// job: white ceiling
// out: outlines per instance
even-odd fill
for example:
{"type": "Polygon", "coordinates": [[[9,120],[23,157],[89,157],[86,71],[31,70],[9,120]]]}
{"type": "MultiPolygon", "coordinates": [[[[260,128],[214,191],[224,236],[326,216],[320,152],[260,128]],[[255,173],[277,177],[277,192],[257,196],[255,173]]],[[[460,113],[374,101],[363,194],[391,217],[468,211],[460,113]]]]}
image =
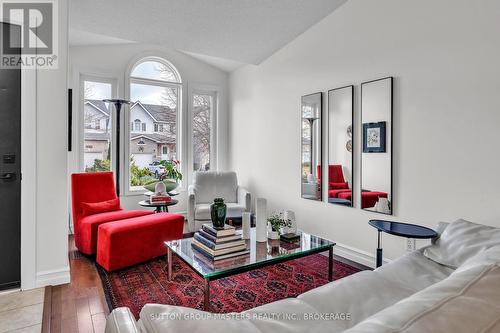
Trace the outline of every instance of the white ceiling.
{"type": "Polygon", "coordinates": [[[70,46],[98,45],[121,44],[134,43],[133,41],[121,39],[119,38],[103,35],[75,29],[69,29],[69,42],[70,46]]]}
{"type": "Polygon", "coordinates": [[[108,38],[113,43],[132,41],[160,45],[186,52],[196,58],[228,71],[238,67],[242,63],[258,64],[333,11],[348,0],[105,0],[70,0],[70,45],[101,44],[108,38]],[[97,41],[92,42],[92,34],[97,41]]]}
{"type": "Polygon", "coordinates": [[[210,56],[205,55],[192,52],[184,51],[180,51],[194,58],[211,65],[220,69],[227,72],[231,72],[235,70],[245,64],[241,62],[223,58],[210,56]]]}

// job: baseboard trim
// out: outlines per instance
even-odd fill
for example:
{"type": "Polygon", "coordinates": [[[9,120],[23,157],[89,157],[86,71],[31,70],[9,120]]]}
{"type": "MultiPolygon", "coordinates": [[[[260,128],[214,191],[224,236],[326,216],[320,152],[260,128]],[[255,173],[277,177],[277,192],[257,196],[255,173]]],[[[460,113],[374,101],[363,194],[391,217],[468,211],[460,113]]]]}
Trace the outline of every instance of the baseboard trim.
{"type": "Polygon", "coordinates": [[[37,272],[36,277],[36,287],[43,287],[53,285],[53,286],[63,284],[69,283],[71,279],[70,278],[70,270],[69,265],[65,267],[60,269],[53,270],[49,270],[37,272]]]}
{"type": "MultiPolygon", "coordinates": [[[[334,254],[347,259],[363,265],[371,268],[375,268],[376,264],[376,256],[372,254],[362,250],[358,249],[342,244],[337,243],[334,249],[334,254]]],[[[392,260],[383,257],[383,264],[389,263],[392,260]]]]}

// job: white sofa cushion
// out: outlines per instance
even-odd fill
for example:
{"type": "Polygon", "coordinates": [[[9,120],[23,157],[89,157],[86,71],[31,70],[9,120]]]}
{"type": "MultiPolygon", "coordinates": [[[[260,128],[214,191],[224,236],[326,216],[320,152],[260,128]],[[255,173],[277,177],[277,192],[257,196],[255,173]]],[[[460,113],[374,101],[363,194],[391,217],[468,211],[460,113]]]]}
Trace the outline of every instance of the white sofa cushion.
{"type": "Polygon", "coordinates": [[[306,328],[309,333],[316,332],[341,332],[354,326],[370,316],[426,287],[442,280],[449,276],[453,270],[449,268],[438,264],[424,257],[421,252],[412,252],[395,261],[383,266],[376,271],[363,271],[314,289],[300,295],[296,298],[286,299],[261,306],[244,312],[251,319],[243,320],[209,320],[202,325],[191,322],[187,323],[181,320],[169,320],[162,314],[180,313],[184,315],[196,315],[207,316],[203,311],[187,308],[164,305],[146,305],[141,312],[141,323],[148,328],[147,332],[162,332],[184,330],[206,329],[206,331],[231,332],[236,329],[243,332],[303,332],[306,328]],[[281,318],[265,318],[265,314],[273,314],[292,313],[300,316],[305,313],[330,314],[350,314],[349,320],[285,320],[281,318]],[[263,314],[264,320],[257,315],[263,314]]]}
{"type": "Polygon", "coordinates": [[[186,307],[155,304],[146,304],[142,309],[140,313],[140,322],[145,332],[153,333],[168,332],[181,332],[204,333],[208,332],[217,333],[228,333],[233,332],[250,333],[261,332],[248,320],[229,320],[225,318],[217,318],[206,312],[186,307]]]}
{"type": "Polygon", "coordinates": [[[500,245],[500,229],[488,226],[477,224],[464,220],[457,220],[446,227],[446,228],[439,238],[433,244],[424,250],[424,255],[435,262],[454,268],[456,268],[463,264],[467,259],[471,258],[480,252],[496,245],[500,245]]]}
{"type": "Polygon", "coordinates": [[[407,253],[407,254],[397,259],[376,269],[376,271],[380,274],[387,280],[400,285],[404,285],[416,292],[423,289],[448,277],[454,270],[451,268],[437,263],[425,257],[422,250],[407,253]]]}
{"type": "MultiPolygon", "coordinates": [[[[195,208],[195,220],[211,220],[211,216],[210,209],[211,204],[198,204],[195,208]]],[[[245,206],[241,204],[235,203],[226,203],[227,208],[227,212],[226,217],[230,218],[233,217],[241,217],[245,210],[245,206]]]]}
{"type": "Polygon", "coordinates": [[[467,270],[453,273],[448,278],[425,289],[383,310],[350,329],[345,333],[420,332],[452,332],[456,333],[485,332],[499,332],[500,326],[500,266],[496,264],[474,266],[467,270]]]}
{"type": "MultiPolygon", "coordinates": [[[[341,332],[355,325],[366,318],[397,302],[402,299],[411,295],[415,292],[411,287],[400,285],[384,279],[381,275],[376,272],[368,271],[363,271],[311,290],[298,296],[298,299],[306,303],[315,308],[317,313],[342,313],[349,314],[349,320],[340,320],[331,322],[329,332],[341,332]]],[[[274,309],[279,312],[279,307],[274,309]]]]}
{"type": "Polygon", "coordinates": [[[467,270],[476,266],[485,265],[489,265],[493,264],[498,263],[500,264],[500,246],[495,246],[481,252],[468,260],[454,271],[455,274],[462,271],[467,270]]]}
{"type": "Polygon", "coordinates": [[[223,198],[226,202],[233,203],[237,202],[237,190],[238,186],[237,177],[235,172],[226,172],[209,171],[205,172],[195,172],[193,184],[196,195],[196,204],[202,203],[209,204],[213,203],[213,200],[218,197],[223,198]]]}

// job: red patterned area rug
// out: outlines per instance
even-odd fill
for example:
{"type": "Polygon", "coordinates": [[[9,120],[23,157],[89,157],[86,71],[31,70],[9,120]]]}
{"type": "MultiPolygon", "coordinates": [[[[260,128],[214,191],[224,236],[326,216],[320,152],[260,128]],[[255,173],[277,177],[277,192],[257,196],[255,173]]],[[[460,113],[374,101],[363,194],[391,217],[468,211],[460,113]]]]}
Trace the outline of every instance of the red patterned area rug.
{"type": "MultiPolygon", "coordinates": [[[[219,313],[240,312],[261,305],[285,298],[294,297],[309,290],[328,283],[328,257],[316,254],[217,280],[210,282],[211,311],[219,313]]],[[[123,306],[129,307],[137,319],[141,308],[147,303],[169,304],[201,309],[203,305],[203,280],[182,261],[174,255],[172,282],[167,280],[165,256],[149,262],[118,271],[109,273],[96,265],[98,271],[103,283],[105,295],[110,309],[123,306]]],[[[334,265],[334,280],[339,279],[359,271],[359,269],[335,260],[334,265]]]]}

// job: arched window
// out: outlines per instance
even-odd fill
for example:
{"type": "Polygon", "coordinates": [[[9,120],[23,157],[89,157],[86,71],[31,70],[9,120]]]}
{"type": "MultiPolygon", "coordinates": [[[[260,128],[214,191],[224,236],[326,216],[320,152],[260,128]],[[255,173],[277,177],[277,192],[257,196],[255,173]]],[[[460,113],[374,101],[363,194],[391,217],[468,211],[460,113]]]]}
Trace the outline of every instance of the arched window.
{"type": "MultiPolygon", "coordinates": [[[[162,152],[162,147],[167,143],[172,146],[172,151],[178,151],[177,146],[179,142],[177,137],[181,110],[181,96],[182,82],[178,71],[170,62],[158,57],[146,57],[135,63],[131,68],[129,75],[129,95],[132,102],[130,106],[131,132],[141,132],[149,138],[157,145],[156,149],[136,152],[130,154],[130,162],[139,168],[130,168],[129,177],[130,190],[143,190],[141,181],[150,182],[149,177],[140,177],[130,173],[147,168],[155,161],[163,157],[155,152],[162,152]],[[167,127],[170,131],[164,131],[167,127]]],[[[138,143],[138,138],[131,133],[129,147],[138,143]]],[[[179,160],[180,157],[169,153],[169,159],[179,160]]]]}

